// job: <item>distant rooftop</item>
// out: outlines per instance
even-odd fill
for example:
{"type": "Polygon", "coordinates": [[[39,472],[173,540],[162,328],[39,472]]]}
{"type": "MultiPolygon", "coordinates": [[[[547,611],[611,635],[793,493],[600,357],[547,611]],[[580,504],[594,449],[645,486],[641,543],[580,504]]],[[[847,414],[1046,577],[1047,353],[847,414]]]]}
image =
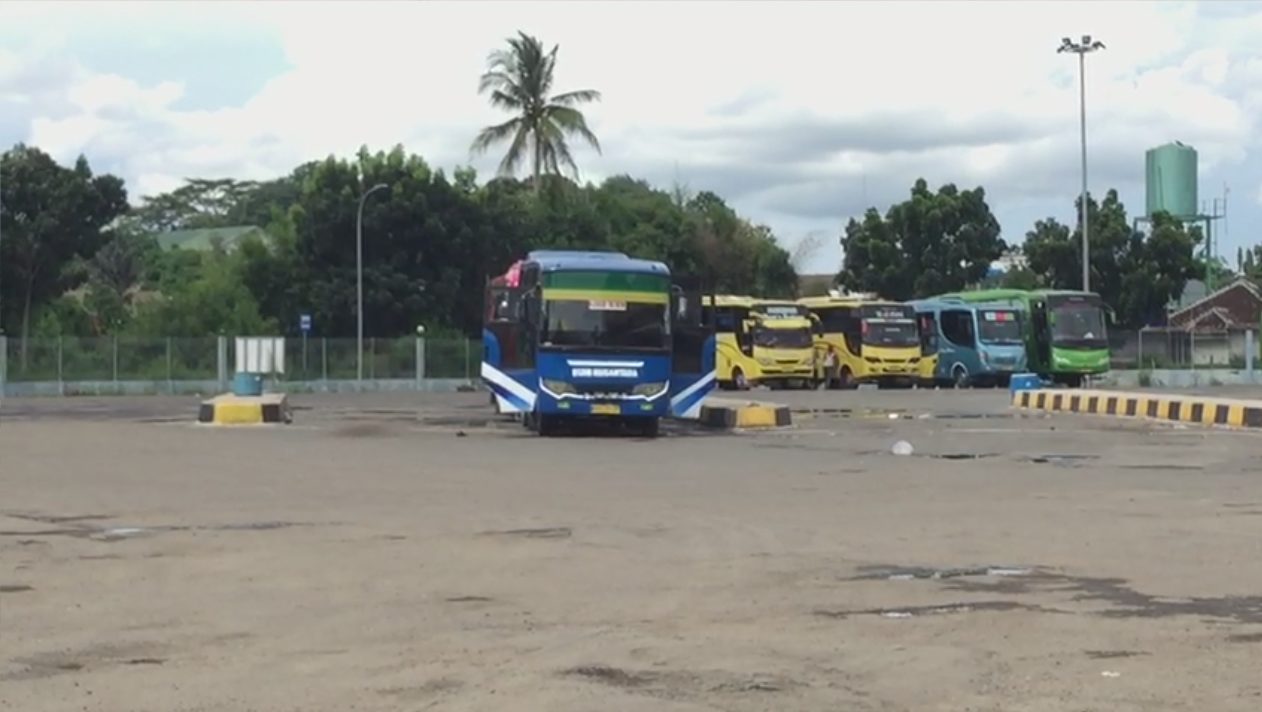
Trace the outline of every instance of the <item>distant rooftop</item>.
{"type": "Polygon", "coordinates": [[[159,247],[166,249],[177,248],[201,251],[210,251],[217,243],[225,250],[231,250],[244,238],[254,235],[266,241],[267,233],[257,226],[230,226],[226,227],[174,230],[155,234],[159,247]]]}

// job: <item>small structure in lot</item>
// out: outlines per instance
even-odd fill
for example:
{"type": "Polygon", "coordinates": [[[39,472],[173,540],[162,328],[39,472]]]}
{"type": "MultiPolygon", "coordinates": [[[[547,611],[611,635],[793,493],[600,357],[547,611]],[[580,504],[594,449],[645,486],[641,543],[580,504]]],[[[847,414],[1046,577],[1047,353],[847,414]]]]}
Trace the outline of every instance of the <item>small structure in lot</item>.
{"type": "Polygon", "coordinates": [[[236,371],[231,392],[202,402],[198,417],[199,422],[220,425],[239,425],[269,423],[287,423],[292,420],[285,393],[263,393],[263,380],[266,375],[284,374],[284,339],[279,337],[240,337],[235,340],[236,371]]]}

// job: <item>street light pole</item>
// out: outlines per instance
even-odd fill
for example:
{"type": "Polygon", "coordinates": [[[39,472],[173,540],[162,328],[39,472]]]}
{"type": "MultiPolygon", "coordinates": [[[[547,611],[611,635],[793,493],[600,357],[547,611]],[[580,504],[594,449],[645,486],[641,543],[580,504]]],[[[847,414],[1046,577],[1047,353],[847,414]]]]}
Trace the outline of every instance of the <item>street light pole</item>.
{"type": "Polygon", "coordinates": [[[1083,35],[1080,43],[1075,43],[1067,37],[1063,38],[1061,46],[1057,49],[1057,53],[1072,52],[1079,56],[1080,82],[1080,120],[1082,184],[1080,198],[1080,229],[1082,237],[1082,291],[1090,291],[1089,261],[1087,163],[1085,97],[1085,54],[1105,48],[1104,44],[1098,40],[1093,41],[1091,35],[1083,35]]]}
{"type": "Polygon", "coordinates": [[[365,201],[369,195],[379,190],[387,188],[386,184],[378,183],[362,193],[359,201],[356,222],[356,264],[357,286],[357,382],[363,380],[363,285],[362,256],[362,217],[365,201]]]}

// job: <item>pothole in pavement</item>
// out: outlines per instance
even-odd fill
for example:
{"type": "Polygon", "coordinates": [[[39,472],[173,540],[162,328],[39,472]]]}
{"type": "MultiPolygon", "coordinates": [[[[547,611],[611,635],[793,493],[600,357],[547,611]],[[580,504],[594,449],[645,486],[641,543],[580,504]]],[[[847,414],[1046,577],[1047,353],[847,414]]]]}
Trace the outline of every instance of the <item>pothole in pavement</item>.
{"type": "Polygon", "coordinates": [[[689,699],[713,701],[713,695],[745,695],[751,693],[774,693],[807,686],[805,683],[780,675],[756,673],[747,674],[718,670],[628,670],[601,664],[587,664],[559,671],[562,676],[582,679],[594,683],[631,690],[646,696],[672,700],[689,699]]]}
{"type": "Polygon", "coordinates": [[[819,616],[837,619],[846,619],[853,616],[877,616],[889,619],[905,619],[928,616],[960,614],[978,612],[1006,612],[1018,610],[1025,611],[1059,613],[1064,612],[1035,605],[1006,600],[956,602],[944,604],[845,610],[830,610],[822,609],[815,612],[819,616]]]}
{"type": "Polygon", "coordinates": [[[1096,660],[1119,659],[1144,656],[1150,655],[1146,652],[1127,650],[1085,650],[1084,652],[1088,658],[1096,660]]]}
{"type": "Polygon", "coordinates": [[[506,530],[494,530],[481,532],[481,536],[504,536],[543,539],[552,539],[569,538],[573,535],[570,527],[546,527],[544,528],[529,528],[506,530]]]}
{"type": "Polygon", "coordinates": [[[1100,455],[1086,454],[1045,454],[1028,456],[1022,459],[1028,462],[1038,464],[1050,464],[1065,467],[1079,467],[1081,463],[1100,459],[1100,455]]]}
{"type": "Polygon", "coordinates": [[[22,537],[21,541],[28,543],[36,543],[40,541],[31,537],[42,537],[65,536],[104,542],[114,542],[144,537],[167,532],[206,531],[267,531],[293,527],[336,526],[337,522],[260,521],[207,525],[157,525],[138,527],[117,526],[113,527],[78,526],[39,530],[0,530],[0,537],[22,537]]]}

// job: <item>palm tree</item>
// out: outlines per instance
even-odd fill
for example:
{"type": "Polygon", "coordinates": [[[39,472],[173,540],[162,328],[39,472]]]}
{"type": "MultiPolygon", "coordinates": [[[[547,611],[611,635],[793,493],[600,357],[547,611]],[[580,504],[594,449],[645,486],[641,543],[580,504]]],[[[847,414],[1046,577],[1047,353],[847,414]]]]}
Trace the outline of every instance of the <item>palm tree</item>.
{"type": "Polygon", "coordinates": [[[520,31],[517,37],[507,39],[509,47],[489,54],[487,71],[480,77],[479,94],[489,92],[492,106],[517,113],[515,117],[504,123],[483,128],[473,142],[471,152],[482,153],[495,144],[511,138],[511,143],[499,167],[500,175],[512,175],[529,152],[534,191],[539,192],[541,173],[559,174],[563,165],[578,173],[566,139],[576,135],[600,151],[598,139],[589,129],[584,116],[575,106],[600,99],[600,92],[593,90],[578,90],[550,96],[558,46],[545,53],[542,42],[520,31]]]}

